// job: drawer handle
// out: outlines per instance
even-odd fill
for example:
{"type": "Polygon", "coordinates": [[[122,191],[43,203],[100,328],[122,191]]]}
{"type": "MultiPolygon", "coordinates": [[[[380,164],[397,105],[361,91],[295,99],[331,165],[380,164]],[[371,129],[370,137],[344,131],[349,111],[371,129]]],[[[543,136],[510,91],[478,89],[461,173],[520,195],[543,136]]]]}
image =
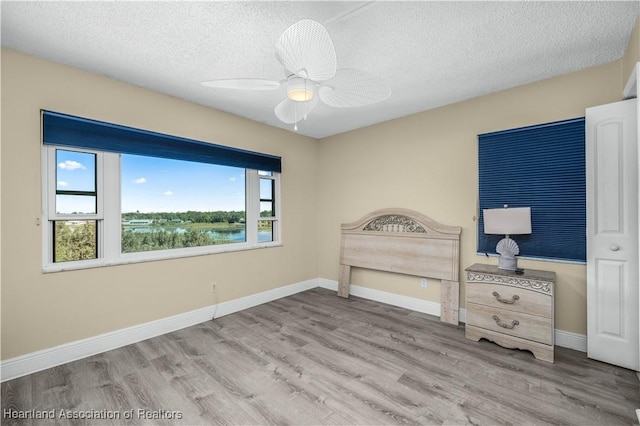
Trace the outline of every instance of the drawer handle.
{"type": "Polygon", "coordinates": [[[502,323],[499,321],[501,321],[499,317],[497,315],[493,315],[492,319],[496,322],[496,324],[503,328],[508,329],[512,329],[517,325],[519,325],[519,321],[517,320],[513,320],[511,323],[511,325],[502,323]]]}
{"type": "Polygon", "coordinates": [[[517,300],[519,300],[519,296],[517,295],[512,296],[512,298],[510,299],[504,299],[500,298],[500,294],[499,293],[494,291],[492,294],[496,299],[499,302],[505,304],[515,304],[513,303],[517,300]]]}

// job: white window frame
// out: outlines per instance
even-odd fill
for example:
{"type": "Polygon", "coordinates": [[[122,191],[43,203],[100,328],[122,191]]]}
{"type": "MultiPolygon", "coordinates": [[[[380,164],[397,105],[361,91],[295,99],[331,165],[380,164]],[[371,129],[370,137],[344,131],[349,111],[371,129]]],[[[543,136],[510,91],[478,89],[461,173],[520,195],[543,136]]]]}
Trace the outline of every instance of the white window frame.
{"type": "MultiPolygon", "coordinates": [[[[258,191],[257,196],[253,199],[256,199],[258,204],[257,208],[258,216],[258,222],[263,221],[272,221],[272,229],[273,241],[277,241],[280,240],[280,222],[279,218],[280,208],[279,179],[279,174],[275,173],[263,174],[256,170],[257,180],[256,186],[257,184],[258,191]],[[261,201],[260,192],[260,179],[272,180],[275,183],[274,186],[272,197],[274,197],[273,210],[276,214],[269,217],[264,217],[260,216],[261,207],[260,205],[261,201]]],[[[267,244],[265,242],[260,244],[267,244]]]]}
{"type": "Polygon", "coordinates": [[[121,217],[120,154],[86,149],[68,148],[63,146],[43,145],[42,152],[42,206],[42,217],[41,222],[43,246],[42,254],[43,264],[43,272],[55,272],[178,258],[271,247],[281,246],[280,189],[280,173],[273,172],[268,176],[263,175],[257,170],[245,168],[246,234],[246,242],[162,250],[128,253],[121,253],[121,217]],[[55,213],[56,189],[56,153],[58,149],[68,151],[96,154],[96,175],[97,209],[96,214],[79,215],[63,215],[55,213]],[[98,245],[96,259],[61,262],[53,263],[53,222],[62,220],[96,220],[98,245]],[[275,183],[275,217],[260,218],[260,178],[271,178],[275,183]],[[273,242],[258,242],[258,223],[261,219],[273,221],[273,242]]]}

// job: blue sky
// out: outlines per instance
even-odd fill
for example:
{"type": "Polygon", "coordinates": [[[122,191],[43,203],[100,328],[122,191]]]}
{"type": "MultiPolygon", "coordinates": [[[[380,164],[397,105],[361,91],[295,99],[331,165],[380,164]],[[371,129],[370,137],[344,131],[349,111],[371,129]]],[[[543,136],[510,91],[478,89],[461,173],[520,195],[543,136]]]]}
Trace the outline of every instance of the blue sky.
{"type": "Polygon", "coordinates": [[[158,158],[129,155],[122,154],[121,161],[122,212],[175,212],[191,210],[197,211],[236,210],[245,211],[245,169],[239,168],[158,158]]]}
{"type": "MultiPolygon", "coordinates": [[[[245,169],[239,168],[123,154],[121,158],[121,203],[122,212],[164,212],[234,210],[245,211],[245,169]]],[[[57,188],[65,190],[93,190],[95,171],[94,155],[58,150],[57,161],[57,188]]],[[[87,211],[92,202],[92,197],[58,197],[58,204],[57,208],[59,212],[87,211]]]]}
{"type": "MultiPolygon", "coordinates": [[[[95,191],[95,155],[91,154],[56,150],[56,186],[57,190],[82,191],[95,191]]],[[[58,213],[95,213],[95,197],[87,196],[78,196],[56,195],[56,209],[58,213]]]]}

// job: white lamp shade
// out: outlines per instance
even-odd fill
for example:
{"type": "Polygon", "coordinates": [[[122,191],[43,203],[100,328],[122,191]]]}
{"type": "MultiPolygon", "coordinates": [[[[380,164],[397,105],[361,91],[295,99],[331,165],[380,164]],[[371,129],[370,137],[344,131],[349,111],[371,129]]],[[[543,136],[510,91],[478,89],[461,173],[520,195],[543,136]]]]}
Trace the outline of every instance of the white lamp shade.
{"type": "Polygon", "coordinates": [[[531,211],[530,207],[524,207],[520,208],[509,208],[487,209],[483,209],[484,227],[484,234],[490,234],[515,235],[520,234],[531,234],[531,211]]]}

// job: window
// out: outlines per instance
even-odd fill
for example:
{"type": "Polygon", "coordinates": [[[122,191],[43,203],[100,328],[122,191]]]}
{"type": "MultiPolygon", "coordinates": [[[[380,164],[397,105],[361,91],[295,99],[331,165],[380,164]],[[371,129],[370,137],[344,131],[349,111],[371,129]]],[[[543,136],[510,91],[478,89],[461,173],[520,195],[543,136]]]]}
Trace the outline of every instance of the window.
{"type": "Polygon", "coordinates": [[[277,229],[276,204],[275,191],[276,193],[276,182],[275,178],[271,172],[259,172],[260,208],[260,216],[258,238],[260,242],[265,242],[274,241],[277,229]]]}
{"type": "Polygon", "coordinates": [[[98,245],[97,222],[100,217],[98,209],[97,177],[96,170],[96,153],[84,153],[65,150],[56,150],[54,158],[56,174],[53,183],[50,215],[51,221],[51,233],[53,262],[59,262],[79,260],[94,259],[98,257],[98,245]]]}
{"type": "Polygon", "coordinates": [[[513,236],[519,246],[521,257],[535,258],[583,263],[586,259],[586,183],[585,160],[585,135],[584,118],[568,120],[486,134],[478,135],[479,157],[479,198],[478,253],[495,253],[495,247],[502,235],[484,235],[482,209],[499,208],[506,204],[512,207],[531,207],[532,234],[513,236]]]}
{"type": "Polygon", "coordinates": [[[46,208],[43,224],[44,251],[44,271],[53,271],[213,253],[269,246],[280,243],[279,194],[280,161],[277,157],[183,139],[45,111],[43,115],[44,204],[46,208]]]}
{"type": "Polygon", "coordinates": [[[125,154],[121,154],[121,249],[123,253],[206,246],[246,242],[245,169],[211,164],[125,154]]]}

